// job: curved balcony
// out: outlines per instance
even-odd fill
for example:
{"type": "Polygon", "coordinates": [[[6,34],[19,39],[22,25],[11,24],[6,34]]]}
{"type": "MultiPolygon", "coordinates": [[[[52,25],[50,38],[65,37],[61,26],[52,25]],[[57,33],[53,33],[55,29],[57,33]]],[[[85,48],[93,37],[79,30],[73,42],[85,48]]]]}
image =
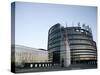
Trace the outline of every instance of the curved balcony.
{"type": "Polygon", "coordinates": [[[94,41],[86,40],[81,39],[83,40],[70,40],[69,43],[71,45],[84,45],[82,46],[87,45],[91,45],[95,47],[95,42],[94,41]]]}
{"type": "Polygon", "coordinates": [[[70,49],[76,49],[74,50],[81,49],[87,50],[86,49],[92,50],[96,50],[96,47],[87,45],[72,45],[71,44],[70,49]]]}

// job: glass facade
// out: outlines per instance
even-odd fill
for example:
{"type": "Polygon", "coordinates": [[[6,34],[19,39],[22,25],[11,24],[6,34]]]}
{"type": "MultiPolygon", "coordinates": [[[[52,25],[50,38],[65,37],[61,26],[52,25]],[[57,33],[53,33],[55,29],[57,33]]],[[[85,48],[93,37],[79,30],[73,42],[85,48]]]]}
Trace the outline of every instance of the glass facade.
{"type": "Polygon", "coordinates": [[[69,57],[70,54],[70,51],[66,51],[70,49],[68,47],[69,45],[67,39],[66,37],[65,39],[66,35],[66,31],[64,27],[62,27],[59,23],[51,27],[48,34],[49,34],[48,37],[48,45],[49,57],[49,61],[55,63],[55,64],[59,64],[61,66],[68,66],[70,63],[70,58],[69,60],[70,55],[69,57]]]}
{"type": "Polygon", "coordinates": [[[37,49],[29,47],[19,45],[15,45],[15,55],[14,56],[12,56],[12,60],[13,58],[12,62],[15,62],[16,66],[24,64],[33,63],[48,63],[48,51],[46,50],[41,49],[37,49]],[[15,56],[15,60],[14,57],[15,56]]]}
{"type": "Polygon", "coordinates": [[[64,65],[68,63],[71,64],[85,64],[83,63],[88,64],[88,63],[91,64],[89,63],[97,64],[97,50],[96,43],[93,39],[92,32],[91,32],[89,27],[89,30],[81,27],[65,27],[65,28],[58,23],[58,24],[55,25],[50,28],[48,34],[48,44],[49,60],[51,62],[56,63],[64,66],[64,65]]]}
{"type": "Polygon", "coordinates": [[[92,64],[92,61],[95,65],[97,62],[97,50],[95,41],[93,41],[92,33],[86,29],[82,29],[81,27],[66,27],[66,28],[68,35],[68,39],[70,47],[71,53],[71,64],[84,64],[84,61],[86,65],[87,64],[91,62],[92,64]]]}
{"type": "Polygon", "coordinates": [[[50,28],[48,38],[48,45],[49,57],[49,61],[55,63],[59,64],[60,62],[60,47],[61,39],[60,28],[60,24],[58,24],[54,25],[54,26],[50,28]]]}

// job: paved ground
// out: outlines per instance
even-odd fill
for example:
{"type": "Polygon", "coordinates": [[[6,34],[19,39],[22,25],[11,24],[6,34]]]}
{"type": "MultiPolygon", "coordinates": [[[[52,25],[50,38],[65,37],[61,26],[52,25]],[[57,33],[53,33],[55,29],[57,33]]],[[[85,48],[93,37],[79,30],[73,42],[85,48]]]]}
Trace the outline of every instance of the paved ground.
{"type": "Polygon", "coordinates": [[[26,68],[22,69],[16,69],[16,73],[20,73],[29,72],[42,72],[51,71],[55,71],[68,70],[72,70],[69,68],[65,68],[59,67],[53,68],[55,67],[46,67],[44,68],[37,68],[25,69],[26,68]]]}
{"type": "Polygon", "coordinates": [[[94,65],[90,66],[92,65],[72,65],[69,67],[62,67],[58,66],[52,67],[47,67],[33,68],[24,68],[22,69],[16,68],[16,73],[21,73],[34,72],[42,72],[51,71],[55,71],[68,70],[74,70],[85,69],[89,69],[98,68],[94,65]]]}

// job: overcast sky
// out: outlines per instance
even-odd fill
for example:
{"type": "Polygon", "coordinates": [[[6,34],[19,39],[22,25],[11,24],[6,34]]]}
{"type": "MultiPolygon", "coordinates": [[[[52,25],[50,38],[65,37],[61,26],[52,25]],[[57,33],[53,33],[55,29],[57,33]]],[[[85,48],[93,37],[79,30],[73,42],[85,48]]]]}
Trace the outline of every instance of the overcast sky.
{"type": "Polygon", "coordinates": [[[49,28],[54,25],[54,24],[59,23],[63,26],[66,26],[66,22],[68,26],[77,26],[77,24],[79,21],[81,25],[81,27],[84,22],[85,24],[90,26],[92,30],[94,39],[97,43],[97,8],[92,6],[93,7],[89,6],[79,6],[69,5],[53,4],[34,3],[20,2],[16,2],[15,11],[15,43],[19,45],[22,45],[31,47],[36,48],[40,48],[47,49],[48,33],[49,28]]]}

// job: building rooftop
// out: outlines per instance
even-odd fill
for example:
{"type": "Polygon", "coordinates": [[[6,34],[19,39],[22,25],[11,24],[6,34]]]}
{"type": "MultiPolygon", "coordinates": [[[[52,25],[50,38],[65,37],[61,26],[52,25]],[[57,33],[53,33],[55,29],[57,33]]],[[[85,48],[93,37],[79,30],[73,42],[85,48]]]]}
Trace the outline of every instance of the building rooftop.
{"type": "Polygon", "coordinates": [[[44,51],[48,51],[44,49],[42,49],[34,48],[21,45],[14,45],[16,46],[13,45],[11,46],[16,48],[14,49],[18,48],[24,50],[34,50],[41,51],[39,50],[44,51]]]}

